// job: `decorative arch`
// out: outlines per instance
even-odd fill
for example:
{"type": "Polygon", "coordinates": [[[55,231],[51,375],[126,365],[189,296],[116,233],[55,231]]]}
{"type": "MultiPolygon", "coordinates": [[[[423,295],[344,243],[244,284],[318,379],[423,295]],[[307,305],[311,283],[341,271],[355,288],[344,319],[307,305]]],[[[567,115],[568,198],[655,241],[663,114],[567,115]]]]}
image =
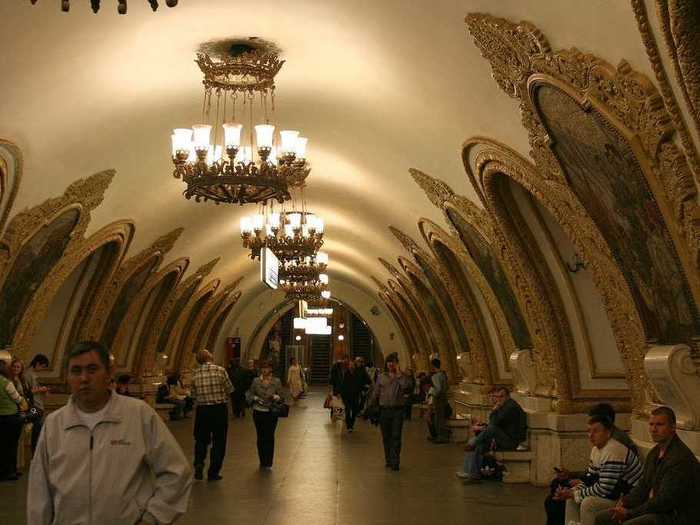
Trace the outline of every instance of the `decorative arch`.
{"type": "Polygon", "coordinates": [[[192,354],[195,350],[192,345],[197,335],[196,328],[200,321],[201,317],[206,310],[207,304],[213,300],[216,291],[221,283],[220,279],[213,279],[204,285],[201,289],[196,291],[186,307],[180,314],[171,335],[168,345],[168,351],[172,357],[168,362],[173,364],[169,367],[175,370],[180,370],[184,362],[188,362],[184,354],[192,354]]]}
{"type": "Polygon", "coordinates": [[[24,162],[22,153],[19,147],[11,142],[0,138],[0,235],[2,233],[12,208],[22,179],[24,162]]]}
{"type": "Polygon", "coordinates": [[[439,293],[431,285],[430,281],[419,267],[403,256],[399,256],[397,261],[412,282],[422,299],[429,317],[432,321],[431,326],[437,337],[441,350],[439,354],[445,363],[445,370],[450,378],[454,380],[458,378],[457,362],[455,349],[459,347],[459,340],[439,293]]]}
{"type": "Polygon", "coordinates": [[[206,348],[214,348],[217,340],[218,340],[223,325],[231,311],[240,299],[242,294],[239,290],[234,293],[229,295],[216,312],[214,319],[206,328],[202,341],[206,341],[206,348]]]}
{"type": "Polygon", "coordinates": [[[698,325],[697,309],[699,248],[697,195],[688,160],[674,142],[678,132],[654,85],[623,61],[616,69],[603,60],[575,49],[553,52],[544,36],[533,26],[525,22],[518,24],[485,15],[469,15],[467,23],[477,45],[491,64],[497,82],[511,97],[519,99],[523,122],[530,135],[531,153],[538,167],[543,184],[556,194],[568,193],[589,218],[602,253],[621,281],[622,290],[610,290],[608,305],[611,316],[622,317],[626,312],[630,320],[614,319],[614,327],[630,330],[621,351],[628,367],[636,411],[642,409],[642,393],[646,386],[641,366],[645,340],[655,344],[682,342],[693,348],[698,325]],[[593,181],[600,185],[601,195],[609,196],[611,184],[626,182],[624,189],[634,200],[613,213],[600,202],[584,202],[585,186],[593,181]],[[678,302],[670,312],[683,310],[680,334],[671,332],[674,322],[662,307],[668,300],[669,289],[678,302]],[[563,127],[556,113],[563,108],[575,109],[569,116],[583,126],[577,131],[563,127]],[[582,158],[571,145],[572,132],[587,135],[584,143],[591,151],[582,158]],[[625,175],[611,179],[603,158],[625,175]],[[640,232],[648,232],[652,239],[643,246],[638,240],[640,232]],[[646,295],[649,291],[660,296],[657,304],[652,304],[646,295]],[[646,268],[636,260],[648,257],[646,268]],[[657,283],[674,281],[668,288],[657,283]],[[631,232],[628,222],[636,226],[631,232]]]}
{"type": "MultiPolygon", "coordinates": [[[[14,351],[19,353],[20,349],[16,347],[19,328],[29,309],[38,307],[35,302],[43,285],[60,285],[46,280],[58,263],[64,257],[74,258],[84,250],[83,237],[90,220],[90,212],[101,203],[105,192],[114,175],[113,171],[96,174],[86,179],[81,179],[71,184],[61,197],[50,199],[35,207],[21,212],[11,219],[0,241],[0,346],[14,345],[14,351]]],[[[20,340],[27,341],[24,335],[20,340]]]]}
{"type": "Polygon", "coordinates": [[[180,315],[186,308],[202,281],[213,269],[221,258],[217,258],[202,266],[193,274],[182,281],[163,303],[155,321],[150,327],[144,348],[146,363],[149,363],[156,358],[156,354],[164,352],[168,346],[173,331],[180,315]]]}
{"type": "Polygon", "coordinates": [[[150,277],[144,288],[144,292],[138,296],[130,307],[126,317],[115,339],[115,349],[127,348],[129,356],[123,360],[128,363],[132,362],[131,368],[137,377],[150,376],[155,375],[156,365],[155,352],[147,352],[149,339],[152,335],[149,329],[157,322],[163,307],[171,296],[174,295],[181,280],[189,265],[189,258],[181,258],[174,261],[150,277]]]}
{"type": "Polygon", "coordinates": [[[500,347],[504,373],[509,370],[509,359],[511,354],[518,349],[513,338],[512,333],[502,309],[493,291],[460,240],[430,220],[423,218],[418,223],[421,234],[438,261],[442,264],[467,304],[471,315],[471,322],[484,342],[481,348],[475,347],[472,356],[473,382],[486,384],[499,383],[510,383],[511,377],[500,373],[495,349],[500,347]],[[494,323],[493,336],[489,336],[485,316],[490,316],[494,323]],[[486,308],[481,307],[474,293],[480,293],[486,308]],[[473,283],[474,291],[469,282],[473,283]],[[495,337],[498,341],[491,341],[495,337]]]}
{"type": "Polygon", "coordinates": [[[403,340],[409,349],[410,355],[414,361],[421,355],[429,355],[425,350],[427,344],[423,335],[420,331],[416,320],[395,295],[392,291],[387,288],[381,281],[374,276],[370,276],[378,288],[377,294],[389,309],[397,324],[402,333],[403,340]]]}
{"type": "Polygon", "coordinates": [[[99,340],[109,348],[112,348],[118,330],[124,319],[130,305],[143,290],[146,283],[150,276],[155,273],[163,258],[172,248],[184,229],[177,228],[156,240],[152,245],[141,252],[125,261],[118,269],[105,287],[101,289],[95,308],[83,333],[83,338],[88,339],[99,340]]]}

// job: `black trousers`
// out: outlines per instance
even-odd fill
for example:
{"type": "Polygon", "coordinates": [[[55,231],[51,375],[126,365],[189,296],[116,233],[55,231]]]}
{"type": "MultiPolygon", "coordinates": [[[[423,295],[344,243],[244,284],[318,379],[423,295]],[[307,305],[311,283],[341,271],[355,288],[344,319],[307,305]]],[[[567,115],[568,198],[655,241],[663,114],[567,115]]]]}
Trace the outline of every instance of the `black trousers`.
{"type": "Polygon", "coordinates": [[[36,448],[41,431],[44,421],[44,416],[43,416],[37,420],[33,422],[32,426],[31,441],[31,449],[33,454],[36,448]]]}
{"type": "Polygon", "coordinates": [[[245,391],[240,391],[236,390],[230,394],[232,403],[233,416],[237,418],[244,417],[245,413],[245,391]]]}
{"type": "Polygon", "coordinates": [[[194,459],[194,465],[196,469],[203,469],[209,445],[212,444],[208,473],[209,477],[218,475],[222,466],[226,450],[228,422],[227,404],[217,404],[215,405],[201,405],[196,407],[196,413],[194,427],[195,450],[194,459]]]}
{"type": "Polygon", "coordinates": [[[11,476],[15,476],[17,472],[17,463],[18,445],[23,425],[18,415],[9,415],[5,416],[0,416],[0,480],[11,476]]]}
{"type": "Polygon", "coordinates": [[[263,467],[272,467],[274,457],[275,433],[278,421],[278,417],[270,413],[257,410],[253,410],[253,418],[256,429],[257,437],[257,446],[260,464],[263,467]]]}
{"type": "Polygon", "coordinates": [[[404,406],[397,407],[380,407],[380,426],[382,434],[386,464],[393,467],[398,467],[400,462],[400,456],[404,415],[404,406]]]}
{"type": "Polygon", "coordinates": [[[342,399],[345,406],[345,416],[346,426],[349,430],[354,428],[355,421],[360,411],[360,393],[355,394],[343,395],[342,399]]]}

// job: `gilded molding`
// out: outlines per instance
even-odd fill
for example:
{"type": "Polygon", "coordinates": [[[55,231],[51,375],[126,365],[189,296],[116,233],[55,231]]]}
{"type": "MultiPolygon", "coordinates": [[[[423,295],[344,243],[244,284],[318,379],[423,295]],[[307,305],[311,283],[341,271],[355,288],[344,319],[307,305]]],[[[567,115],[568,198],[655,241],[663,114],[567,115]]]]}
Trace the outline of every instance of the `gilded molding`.
{"type": "Polygon", "coordinates": [[[108,170],[74,182],[69,186],[61,197],[52,198],[35,207],[19,212],[9,222],[0,242],[0,287],[4,284],[7,272],[24,243],[33,237],[33,235],[59,215],[71,208],[79,210],[79,220],[71,234],[71,241],[67,247],[65,254],[69,253],[76,243],[82,239],[90,221],[90,213],[104,200],[104,194],[112,181],[115,174],[114,170],[108,170]]]}
{"type": "MultiPolygon", "coordinates": [[[[241,281],[242,277],[231,284],[223,294],[218,305],[211,311],[207,314],[212,319],[206,320],[201,329],[201,334],[200,341],[204,347],[212,349],[218,337],[218,331],[214,331],[219,322],[219,318],[232,308],[238,301],[243,293],[239,291],[233,292],[241,281]]],[[[222,325],[218,325],[220,330],[222,325]]]]}
{"type": "Polygon", "coordinates": [[[127,260],[119,267],[110,280],[101,290],[93,312],[82,334],[82,339],[100,340],[107,321],[123,288],[136,272],[140,271],[155,259],[156,261],[151,271],[152,275],[156,273],[163,258],[172,248],[184,230],[184,228],[177,228],[160,237],[149,247],[127,260]]]}
{"type": "MultiPolygon", "coordinates": [[[[484,377],[491,379],[484,384],[509,382],[504,378],[498,376],[498,367],[494,353],[495,349],[490,341],[490,337],[483,318],[483,314],[490,315],[493,319],[500,342],[505,369],[509,371],[509,357],[517,348],[503,311],[494,293],[478,267],[458,237],[452,235],[435,223],[425,218],[421,218],[418,223],[419,229],[424,239],[437,259],[447,268],[448,263],[441,258],[436,248],[438,243],[450,251],[460,264],[465,273],[465,277],[469,276],[485,302],[488,311],[482,313],[475,298],[470,295],[469,283],[465,283],[466,293],[461,295],[472,305],[470,309],[474,312],[472,322],[481,332],[480,337],[488,342],[485,347],[488,351],[482,355],[474,354],[472,358],[472,367],[476,369],[478,378],[478,371],[483,368],[488,373],[484,377]]],[[[461,270],[452,268],[451,271],[456,272],[461,270]]]]}
{"type": "Polygon", "coordinates": [[[202,340],[205,341],[208,348],[212,348],[220,336],[220,333],[229,314],[242,295],[242,292],[238,291],[233,293],[217,313],[213,322],[202,340]]]}
{"type": "Polygon", "coordinates": [[[415,356],[419,355],[419,351],[416,346],[416,342],[412,338],[406,326],[406,322],[402,315],[396,308],[392,300],[388,297],[386,293],[380,291],[376,293],[380,299],[388,309],[399,331],[405,346],[408,350],[412,365],[411,366],[415,369],[415,356]]]}
{"type": "MultiPolygon", "coordinates": [[[[670,0],[656,0],[658,15],[667,51],[671,60],[675,75],[695,126],[696,132],[700,134],[700,60],[698,56],[700,45],[697,28],[700,23],[700,13],[694,0],[670,0]]],[[[684,115],[677,102],[670,84],[651,25],[644,0],[631,0],[641,37],[657,81],[666,107],[680,136],[681,142],[696,178],[700,177],[700,167],[697,150],[687,128],[684,115]]]]}
{"type": "MultiPolygon", "coordinates": [[[[444,267],[434,255],[426,252],[410,237],[393,226],[388,228],[414,258],[419,265],[421,259],[430,267],[447,291],[451,304],[442,306],[446,309],[453,306],[470,348],[459,348],[455,347],[451,353],[451,365],[456,376],[458,370],[456,358],[459,352],[472,351],[477,358],[475,364],[477,364],[475,381],[481,383],[489,383],[491,378],[488,368],[488,360],[487,355],[490,350],[478,330],[475,320],[474,313],[454,281],[444,267]]],[[[451,325],[453,321],[445,311],[446,322],[451,325]]],[[[441,295],[438,291],[433,290],[437,298],[443,303],[441,295]]],[[[425,279],[431,284],[426,274],[425,279]]],[[[455,341],[459,342],[458,336],[455,341]]]]}
{"type": "Polygon", "coordinates": [[[17,145],[10,141],[0,138],[0,235],[2,233],[13,205],[22,180],[24,164],[23,154],[17,145]]]}
{"type": "Polygon", "coordinates": [[[78,266],[100,248],[109,244],[114,244],[116,248],[115,252],[104,271],[103,279],[107,279],[121,263],[133,237],[134,225],[131,220],[122,220],[109,224],[86,239],[70,243],[63,256],[51,270],[38,289],[24,314],[15,334],[12,345],[14,350],[18,355],[27,357],[33,340],[40,326],[44,322],[50,306],[60,288],[78,266]]]}
{"type": "Polygon", "coordinates": [[[627,380],[641,410],[645,392],[648,388],[642,369],[642,358],[645,346],[643,328],[626,282],[601,234],[582,206],[567,186],[543,178],[531,163],[506,146],[488,139],[476,138],[465,142],[465,168],[469,177],[480,190],[497,225],[499,252],[504,255],[520,296],[525,299],[529,316],[536,320],[537,329],[533,332],[537,347],[547,340],[558,350],[549,363],[558,385],[570,385],[573,402],[580,398],[590,398],[602,392],[581,390],[577,366],[568,366],[567,362],[575,362],[575,352],[562,304],[549,300],[556,297],[552,283],[545,283],[535,270],[545,263],[532,264],[527,262],[532,255],[521,242],[519,233],[503,201],[496,183],[499,176],[509,177],[534,197],[551,214],[566,233],[591,272],[595,284],[603,299],[619,351],[625,364],[627,380]],[[467,160],[470,156],[469,150],[478,146],[479,150],[475,157],[476,173],[467,160]]]}
{"type": "Polygon", "coordinates": [[[183,311],[179,314],[178,319],[167,343],[167,350],[170,356],[169,365],[169,370],[180,370],[182,364],[186,353],[193,353],[192,343],[197,334],[195,329],[198,325],[208,303],[214,299],[217,290],[221,283],[220,279],[213,279],[208,282],[194,294],[183,311]]]}
{"type": "MultiPolygon", "coordinates": [[[[408,312],[412,312],[415,323],[415,333],[420,334],[424,342],[422,342],[424,350],[419,356],[422,361],[421,365],[427,370],[429,367],[430,355],[436,352],[436,345],[431,332],[426,331],[427,322],[425,319],[425,315],[421,307],[417,302],[413,291],[408,290],[405,286],[412,286],[405,282],[401,284],[396,279],[390,279],[386,282],[394,296],[398,298],[400,303],[404,305],[408,312]]],[[[406,280],[402,276],[401,280],[406,280]]]]}
{"type": "MultiPolygon", "coordinates": [[[[160,336],[170,316],[173,315],[173,310],[181,294],[188,290],[194,286],[198,287],[201,282],[213,269],[220,259],[219,256],[199,268],[191,275],[180,282],[174,292],[170,294],[161,307],[158,316],[150,327],[144,346],[144,361],[147,365],[154,359],[157,352],[157,347],[160,336]]],[[[178,318],[182,313],[180,311],[178,318]]]]}
{"type": "Polygon", "coordinates": [[[531,97],[536,84],[545,82],[555,86],[577,99],[584,109],[593,107],[622,134],[634,152],[661,213],[685,272],[685,277],[697,305],[700,295],[700,215],[695,184],[688,159],[675,143],[676,136],[683,140],[683,128],[674,126],[674,117],[666,109],[663,98],[649,79],[633,70],[624,59],[616,68],[598,57],[572,49],[552,52],[546,39],[538,29],[526,22],[516,23],[482,14],[471,14],[466,17],[467,26],[483,56],[491,63],[494,77],[501,88],[513,98],[519,98],[523,122],[530,135],[531,154],[543,178],[557,180],[566,186],[566,179],[550,146],[550,139],[536,111],[531,97]]]}
{"type": "Polygon", "coordinates": [[[159,270],[156,274],[151,276],[144,287],[144,293],[139,296],[130,307],[124,322],[115,339],[114,347],[118,349],[125,348],[131,353],[131,346],[136,351],[135,355],[126,357],[126,361],[131,363],[131,369],[137,377],[154,375],[155,369],[155,351],[149,353],[147,349],[151,335],[150,330],[157,322],[163,307],[168,303],[169,298],[173,297],[190,263],[190,258],[184,257],[176,260],[159,270]],[[131,335],[131,331],[127,328],[131,322],[137,322],[140,315],[145,315],[145,322],[140,332],[133,335],[139,339],[127,347],[127,342],[131,335]],[[142,311],[141,306],[145,307],[151,293],[158,293],[148,311],[142,311]],[[173,275],[172,283],[169,289],[164,288],[173,275]]]}

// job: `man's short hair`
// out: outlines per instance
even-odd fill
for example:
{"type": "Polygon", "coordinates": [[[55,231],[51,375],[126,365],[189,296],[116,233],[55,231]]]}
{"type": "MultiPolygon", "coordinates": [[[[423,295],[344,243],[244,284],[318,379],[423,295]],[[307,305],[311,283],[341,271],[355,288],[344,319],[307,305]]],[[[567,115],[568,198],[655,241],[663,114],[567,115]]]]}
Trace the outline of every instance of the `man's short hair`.
{"type": "Polygon", "coordinates": [[[398,353],[394,352],[392,352],[386,357],[385,362],[397,362],[398,364],[399,360],[398,353]]]}
{"type": "Polygon", "coordinates": [[[274,369],[273,362],[270,360],[264,360],[259,366],[259,368],[267,368],[274,369]]]}
{"type": "Polygon", "coordinates": [[[595,405],[589,410],[588,414],[590,417],[597,416],[602,416],[607,417],[613,424],[615,421],[615,411],[612,405],[608,403],[600,403],[595,405]]]}
{"type": "Polygon", "coordinates": [[[608,416],[597,414],[599,415],[594,415],[589,418],[588,424],[591,425],[598,423],[608,430],[612,430],[613,426],[612,420],[608,416]]]}
{"type": "Polygon", "coordinates": [[[100,361],[106,369],[110,370],[111,364],[111,360],[110,353],[106,346],[99,342],[93,341],[81,341],[73,345],[66,354],[64,360],[64,369],[68,368],[70,360],[83,354],[91,352],[97,352],[100,361]]]}
{"type": "Polygon", "coordinates": [[[670,407],[666,406],[659,406],[652,411],[650,415],[657,416],[665,416],[670,424],[675,427],[676,425],[676,416],[674,412],[670,407]]]}
{"type": "Polygon", "coordinates": [[[32,359],[29,365],[30,368],[34,368],[37,365],[44,365],[48,367],[50,362],[49,361],[48,357],[44,354],[38,353],[32,359]]]}
{"type": "Polygon", "coordinates": [[[502,385],[500,386],[495,387],[494,392],[495,393],[499,393],[503,392],[506,396],[510,396],[510,391],[508,387],[502,385]]]}
{"type": "Polygon", "coordinates": [[[431,365],[435,368],[440,369],[441,365],[441,363],[440,359],[436,358],[435,358],[431,360],[431,365]]]}
{"type": "Polygon", "coordinates": [[[126,374],[122,374],[117,378],[116,383],[119,384],[128,384],[131,380],[131,379],[130,375],[126,374]]]}
{"type": "Polygon", "coordinates": [[[196,356],[196,360],[198,364],[203,364],[208,362],[211,361],[212,357],[211,353],[209,351],[205,349],[206,350],[201,350],[197,352],[196,356]]]}

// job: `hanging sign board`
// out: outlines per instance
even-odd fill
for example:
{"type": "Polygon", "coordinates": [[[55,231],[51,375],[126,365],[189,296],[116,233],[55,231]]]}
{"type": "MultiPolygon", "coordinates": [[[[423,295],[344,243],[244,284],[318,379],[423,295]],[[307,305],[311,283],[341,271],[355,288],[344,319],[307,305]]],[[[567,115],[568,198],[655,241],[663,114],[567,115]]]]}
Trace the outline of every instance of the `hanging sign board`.
{"type": "Polygon", "coordinates": [[[278,289],[279,273],[279,260],[270,249],[266,247],[262,250],[260,259],[261,275],[261,281],[272,289],[278,289]]]}

